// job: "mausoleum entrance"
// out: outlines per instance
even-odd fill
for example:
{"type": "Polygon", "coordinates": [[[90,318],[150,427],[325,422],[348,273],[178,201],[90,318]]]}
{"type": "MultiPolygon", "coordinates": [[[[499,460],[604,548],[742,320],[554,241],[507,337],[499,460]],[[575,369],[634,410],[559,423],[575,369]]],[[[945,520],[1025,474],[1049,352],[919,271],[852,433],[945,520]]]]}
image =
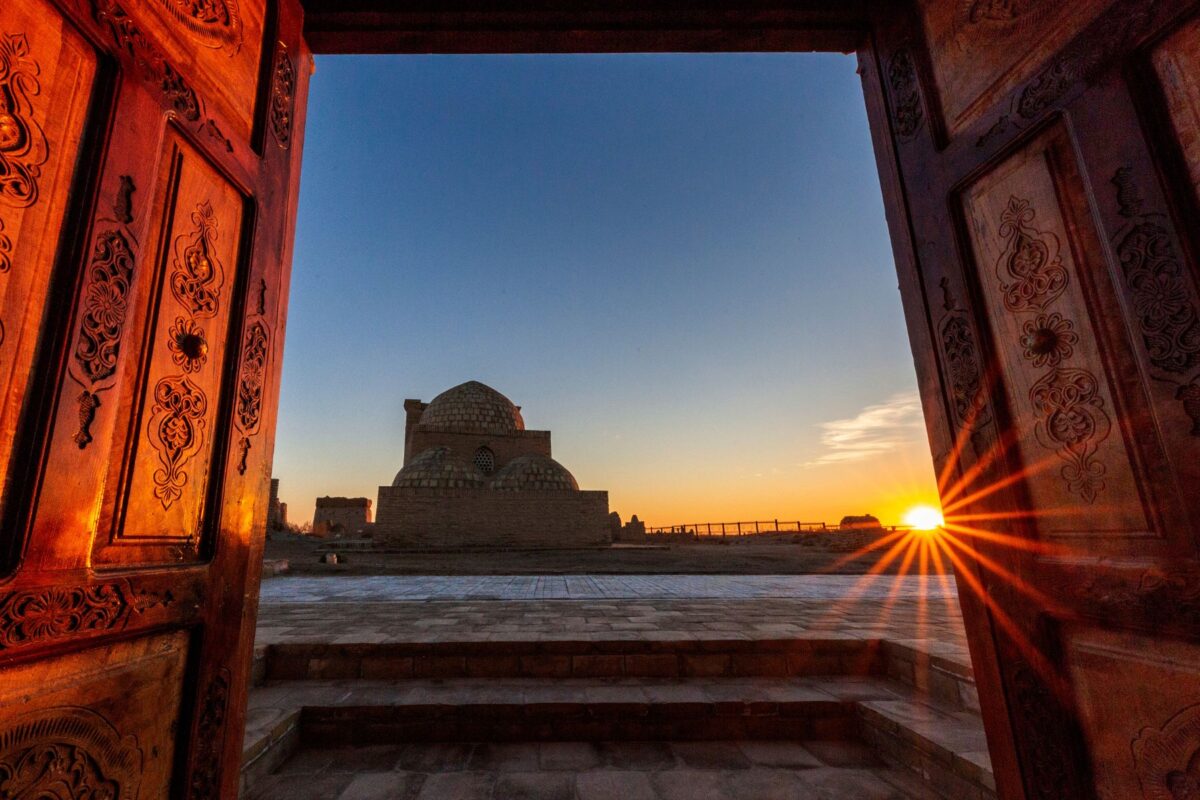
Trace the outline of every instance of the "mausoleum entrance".
{"type": "MultiPolygon", "coordinates": [[[[677,2],[423,7],[366,0],[159,2],[21,0],[0,5],[0,278],[3,282],[0,555],[0,776],[17,796],[49,786],[62,795],[236,797],[244,764],[301,735],[354,744],[376,732],[476,743],[474,747],[389,751],[354,794],[409,792],[408,773],[439,777],[412,790],[447,795],[691,795],[705,771],[715,792],[787,796],[857,783],[857,797],[912,792],[875,774],[846,776],[852,748],[747,746],[797,735],[816,743],[882,730],[874,752],[901,764],[907,752],[952,754],[918,762],[952,796],[988,796],[1011,798],[1180,798],[1196,784],[1198,595],[1197,274],[1197,5],[1191,0],[819,2],[694,6],[677,2]],[[365,651],[265,651],[255,660],[255,621],[312,53],[756,52],[812,50],[857,53],[910,346],[947,525],[929,538],[953,566],[974,680],[915,644],[848,640],[813,622],[822,644],[756,637],[661,650],[654,635],[601,647],[538,637],[518,648],[381,639],[365,651]],[[242,751],[251,672],[302,682],[303,709],[278,716],[242,751]],[[952,708],[909,714],[907,677],[920,697],[978,703],[989,755],[937,736],[964,718],[952,708]],[[604,748],[554,747],[553,725],[579,742],[603,742],[604,748]],[[408,681],[403,701],[363,682],[408,681]],[[699,696],[664,680],[710,678],[699,696]],[[803,683],[809,677],[840,677],[838,694],[803,683]],[[574,682],[564,696],[546,682],[568,669],[574,682]],[[493,683],[432,686],[452,673],[493,683]]],[[[486,641],[504,644],[506,621],[481,616],[460,584],[458,611],[413,626],[490,625],[486,641]]],[[[311,793],[344,780],[323,767],[306,773],[311,793]]],[[[652,606],[622,624],[662,629],[652,606]]],[[[373,588],[326,586],[356,604],[373,588]]],[[[556,610],[530,605],[525,617],[554,619],[556,610]]],[[[293,601],[292,623],[319,613],[293,601]]]]}

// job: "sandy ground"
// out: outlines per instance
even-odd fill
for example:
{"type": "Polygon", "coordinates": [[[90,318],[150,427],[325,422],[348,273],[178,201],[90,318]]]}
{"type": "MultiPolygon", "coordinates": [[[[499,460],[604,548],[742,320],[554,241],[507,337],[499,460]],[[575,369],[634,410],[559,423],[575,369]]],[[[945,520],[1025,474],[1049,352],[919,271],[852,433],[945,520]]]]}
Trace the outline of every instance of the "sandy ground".
{"type": "MultiPolygon", "coordinates": [[[[266,559],[287,559],[292,574],[317,575],[502,575],[608,574],[705,574],[780,575],[816,573],[863,574],[876,565],[886,548],[855,557],[847,553],[790,543],[679,544],[661,548],[615,548],[604,550],[465,552],[421,552],[385,554],[345,551],[339,552],[339,565],[321,564],[316,542],[301,540],[271,540],[267,542],[266,559]]],[[[897,558],[884,570],[884,574],[893,574],[903,559],[897,558]]],[[[337,544],[323,543],[336,549],[337,544]]]]}

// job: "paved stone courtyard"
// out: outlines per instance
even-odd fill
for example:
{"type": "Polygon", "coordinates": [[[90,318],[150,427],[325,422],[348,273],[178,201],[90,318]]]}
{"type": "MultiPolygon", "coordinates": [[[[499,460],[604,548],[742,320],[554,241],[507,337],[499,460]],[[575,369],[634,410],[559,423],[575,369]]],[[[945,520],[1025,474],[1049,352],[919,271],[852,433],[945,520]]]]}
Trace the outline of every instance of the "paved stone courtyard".
{"type": "Polygon", "coordinates": [[[275,577],[263,583],[257,640],[261,661],[259,686],[251,695],[245,758],[257,775],[245,796],[259,800],[438,798],[581,800],[804,798],[900,800],[935,796],[987,800],[993,791],[953,577],[821,575],[644,575],[406,576],[275,577]]]}
{"type": "Polygon", "coordinates": [[[635,742],[445,743],[349,748],[302,749],[262,786],[255,800],[302,800],[311,796],[341,800],[748,800],[842,798],[849,800],[916,800],[922,796],[903,772],[886,768],[867,748],[843,742],[718,741],[710,742],[635,742]]]}
{"type": "Polygon", "coordinates": [[[912,644],[925,651],[969,666],[957,597],[951,577],[810,575],[806,576],[394,576],[268,579],[262,586],[257,644],[319,642],[336,644],[397,642],[639,639],[666,641],[697,639],[782,639],[808,636],[885,639],[912,644]]]}

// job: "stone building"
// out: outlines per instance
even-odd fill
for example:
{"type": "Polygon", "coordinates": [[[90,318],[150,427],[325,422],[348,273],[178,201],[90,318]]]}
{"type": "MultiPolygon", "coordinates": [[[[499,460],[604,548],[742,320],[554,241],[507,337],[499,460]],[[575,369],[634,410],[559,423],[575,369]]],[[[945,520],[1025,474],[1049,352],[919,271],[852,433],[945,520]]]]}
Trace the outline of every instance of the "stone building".
{"type": "Polygon", "coordinates": [[[610,542],[607,491],[581,491],[571,473],[551,457],[551,432],[527,430],[519,408],[496,390],[473,380],[443,392],[428,403],[406,399],[404,464],[390,486],[380,487],[375,532],[375,540],[406,547],[523,548],[562,548],[604,546],[610,542]]]}
{"type": "Polygon", "coordinates": [[[368,498],[362,497],[354,498],[325,496],[317,498],[313,522],[313,535],[346,534],[355,534],[371,523],[372,509],[372,501],[368,498]]]}
{"type": "Polygon", "coordinates": [[[287,504],[280,501],[278,494],[280,482],[278,478],[272,478],[270,484],[270,491],[267,524],[268,530],[284,530],[287,526],[287,504]]]}

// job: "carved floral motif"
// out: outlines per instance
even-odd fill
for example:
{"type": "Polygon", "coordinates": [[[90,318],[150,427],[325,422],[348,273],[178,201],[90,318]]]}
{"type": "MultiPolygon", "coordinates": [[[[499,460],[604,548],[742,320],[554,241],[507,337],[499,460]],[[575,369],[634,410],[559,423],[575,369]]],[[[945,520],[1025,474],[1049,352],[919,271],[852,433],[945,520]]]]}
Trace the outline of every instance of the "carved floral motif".
{"type": "Polygon", "coordinates": [[[43,132],[33,117],[31,98],[40,94],[39,67],[31,58],[29,45],[25,34],[0,34],[0,201],[19,208],[31,206],[38,199],[40,168],[48,158],[48,146],[43,132]]]}
{"type": "Polygon", "coordinates": [[[947,317],[941,326],[941,339],[950,379],[954,409],[960,424],[976,427],[985,420],[987,403],[981,382],[982,372],[973,329],[963,314],[955,313],[947,317]]]}
{"type": "Polygon", "coordinates": [[[176,256],[174,264],[175,268],[170,280],[171,291],[180,304],[195,317],[204,318],[216,316],[218,309],[220,289],[223,282],[223,268],[215,253],[215,242],[218,236],[218,222],[210,203],[206,201],[198,204],[190,216],[195,229],[189,234],[180,235],[175,242],[176,256]]]}
{"type": "Polygon", "coordinates": [[[0,273],[8,273],[11,268],[11,258],[13,246],[10,238],[4,232],[4,222],[0,218],[0,273]]]}
{"type": "Polygon", "coordinates": [[[1145,800],[1190,800],[1200,795],[1200,703],[1181,710],[1160,729],[1149,727],[1143,729],[1132,744],[1134,760],[1145,800]]]}
{"type": "Polygon", "coordinates": [[[1066,290],[1068,275],[1060,260],[1058,236],[1051,232],[1038,230],[1032,226],[1037,214],[1028,201],[1012,196],[1001,216],[1000,236],[1008,240],[997,266],[1005,306],[1009,311],[1018,312],[1042,309],[1066,290]]]}
{"type": "Polygon", "coordinates": [[[176,114],[190,122],[198,122],[202,118],[201,103],[195,92],[137,25],[123,8],[113,0],[96,0],[95,15],[98,22],[107,25],[117,46],[125,50],[132,59],[139,75],[145,82],[156,87],[176,114]]]}
{"type": "Polygon", "coordinates": [[[1065,359],[1073,355],[1074,345],[1078,343],[1078,336],[1073,329],[1073,323],[1055,311],[1049,314],[1039,315],[1033,320],[1029,320],[1023,323],[1021,341],[1024,358],[1031,361],[1035,368],[1046,366],[1057,366],[1065,359]]]}
{"type": "Polygon", "coordinates": [[[181,497],[188,478],[184,468],[189,460],[201,448],[206,420],[207,399],[203,392],[186,377],[167,377],[156,383],[149,427],[149,437],[158,454],[162,467],[154,472],[153,479],[155,485],[154,494],[160,501],[164,509],[169,509],[173,503],[181,497]]]}
{"type": "Polygon", "coordinates": [[[0,605],[0,649],[28,645],[42,641],[87,631],[107,630],[115,626],[126,614],[128,604],[122,591],[116,584],[101,584],[96,586],[64,587],[16,592],[4,598],[0,605]]]}
{"type": "Polygon", "coordinates": [[[1070,575],[1063,585],[1076,586],[1075,593],[1089,614],[1108,620],[1119,619],[1131,609],[1138,609],[1156,626],[1200,626],[1200,568],[1169,569],[1156,567],[1137,573],[1126,570],[1094,571],[1080,579],[1070,575]]]}
{"type": "Polygon", "coordinates": [[[1031,4],[1031,0],[963,0],[963,16],[969,23],[992,22],[1010,22],[1017,19],[1026,12],[1031,4]]]}
{"type": "Polygon", "coordinates": [[[924,113],[921,101],[920,89],[915,64],[911,52],[906,49],[901,49],[892,56],[887,72],[887,81],[889,85],[895,132],[901,140],[911,139],[923,125],[924,113]]]}
{"type": "Polygon", "coordinates": [[[236,0],[158,0],[162,5],[185,29],[193,40],[204,46],[214,49],[227,48],[233,52],[237,51],[242,43],[242,22],[236,0]]]}
{"type": "Polygon", "coordinates": [[[1087,370],[1075,368],[1055,368],[1034,384],[1030,391],[1030,399],[1037,419],[1036,434],[1040,443],[1055,452],[1066,464],[1060,471],[1070,490],[1090,504],[1104,487],[1105,465],[1096,459],[1097,447],[1109,434],[1112,422],[1105,410],[1098,379],[1087,370]]]}
{"type": "Polygon", "coordinates": [[[189,797],[193,800],[213,800],[219,797],[220,765],[229,692],[229,672],[223,668],[211,680],[202,699],[198,717],[189,797]]]}
{"type": "Polygon", "coordinates": [[[182,368],[185,373],[191,374],[196,372],[206,364],[208,346],[203,329],[192,319],[177,317],[174,325],[170,327],[168,334],[168,347],[174,363],[182,368]]]}
{"type": "Polygon", "coordinates": [[[1174,238],[1165,214],[1143,212],[1145,203],[1138,190],[1131,169],[1123,167],[1117,170],[1112,180],[1117,192],[1118,213],[1131,222],[1115,234],[1113,241],[1149,362],[1162,373],[1155,377],[1176,385],[1176,395],[1192,424],[1190,434],[1200,437],[1200,386],[1197,382],[1197,372],[1200,367],[1200,317],[1194,287],[1177,253],[1174,238]]]}
{"type": "Polygon", "coordinates": [[[244,436],[239,444],[241,452],[238,469],[240,474],[244,474],[250,444],[249,437],[256,432],[261,421],[262,405],[266,374],[266,367],[269,350],[269,335],[265,322],[256,320],[249,325],[246,332],[241,359],[241,367],[235,403],[235,423],[244,436]]]}
{"type": "Polygon", "coordinates": [[[114,229],[98,232],[88,268],[88,284],[84,291],[83,308],[74,356],[76,378],[85,386],[78,399],[80,427],[73,438],[82,450],[92,440],[90,425],[101,402],[96,392],[102,389],[99,385],[115,374],[122,334],[128,311],[128,300],[135,260],[129,241],[123,232],[114,229]]]}
{"type": "Polygon", "coordinates": [[[0,732],[0,794],[12,800],[131,800],[138,797],[141,777],[142,755],[134,736],[121,737],[108,721],[91,710],[74,707],[58,707],[17,719],[0,732]]]}
{"type": "Polygon", "coordinates": [[[295,97],[295,70],[286,46],[280,41],[276,49],[273,72],[272,92],[270,106],[270,126],[277,143],[281,148],[286,149],[290,147],[295,97]]]}

